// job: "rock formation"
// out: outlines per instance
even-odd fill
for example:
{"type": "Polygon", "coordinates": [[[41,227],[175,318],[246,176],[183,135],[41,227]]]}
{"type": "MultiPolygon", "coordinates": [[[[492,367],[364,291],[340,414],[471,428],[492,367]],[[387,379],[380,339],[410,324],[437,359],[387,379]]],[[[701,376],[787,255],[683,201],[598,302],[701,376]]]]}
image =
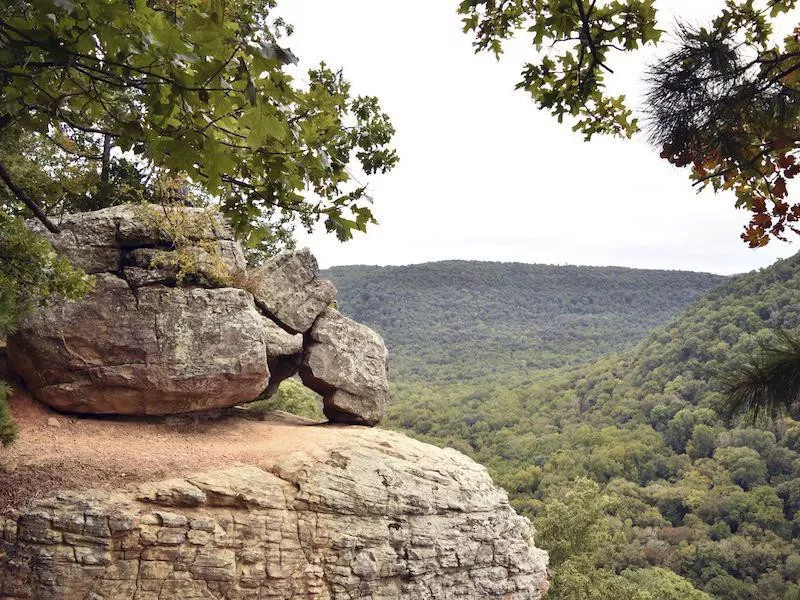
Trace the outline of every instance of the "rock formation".
{"type": "Polygon", "coordinates": [[[322,392],[329,419],[375,425],[384,414],[387,400],[386,348],[376,333],[326,309],[337,293],[332,284],[319,278],[317,263],[308,250],[284,252],[248,273],[243,253],[224,221],[200,209],[128,205],[64,217],[60,236],[38,228],[72,262],[95,276],[95,291],[78,304],[62,302],[38,311],[23,322],[20,332],[9,340],[9,356],[12,366],[39,400],[61,411],[89,414],[156,415],[203,411],[237,405],[274,392],[281,381],[295,374],[303,363],[327,366],[310,369],[312,386],[322,392]],[[327,323],[336,323],[341,340],[332,339],[327,323]],[[303,335],[312,342],[304,362],[303,335]],[[330,367],[349,365],[344,372],[332,373],[330,367]],[[314,326],[323,311],[326,325],[314,326]]]}
{"type": "Polygon", "coordinates": [[[185,599],[252,600],[268,598],[299,599],[472,599],[537,600],[546,592],[546,554],[534,546],[531,525],[510,508],[505,493],[493,485],[484,468],[453,450],[441,450],[394,433],[362,428],[328,429],[325,439],[308,440],[315,428],[299,427],[291,434],[295,450],[278,457],[261,456],[259,467],[247,464],[156,482],[137,484],[128,491],[61,493],[0,516],[0,597],[12,600],[160,600],[185,599]]]}
{"type": "Polygon", "coordinates": [[[378,423],[386,411],[389,395],[387,373],[388,354],[382,339],[374,331],[349,319],[335,310],[329,309],[319,316],[309,333],[300,374],[304,384],[324,397],[325,414],[331,421],[373,425],[378,423]]]}
{"type": "Polygon", "coordinates": [[[306,248],[297,252],[281,254],[259,267],[250,271],[248,275],[248,288],[253,294],[256,302],[265,312],[295,333],[305,333],[311,328],[317,318],[334,299],[337,291],[331,282],[318,278],[318,269],[316,260],[306,248]]]}
{"type": "Polygon", "coordinates": [[[269,384],[268,352],[284,355],[299,354],[302,350],[301,336],[291,336],[259,313],[246,292],[234,288],[213,289],[168,287],[161,285],[145,286],[134,293],[124,279],[108,274],[97,275],[95,289],[90,300],[78,303],[62,303],[50,309],[41,311],[25,322],[20,334],[11,339],[10,349],[14,367],[41,401],[57,409],[76,413],[144,415],[168,414],[225,407],[255,399],[269,384]]]}
{"type": "MultiPolygon", "coordinates": [[[[531,524],[513,511],[504,492],[494,486],[485,469],[452,449],[442,450],[395,433],[362,427],[312,426],[307,421],[246,418],[237,410],[167,419],[93,419],[59,416],[20,393],[10,407],[20,427],[19,441],[0,452],[0,600],[264,600],[269,599],[540,600],[547,591],[547,554],[535,547],[531,524]]],[[[305,384],[323,395],[325,413],[331,421],[374,426],[383,416],[388,402],[387,350],[379,335],[330,308],[336,289],[318,277],[317,260],[306,250],[284,253],[248,273],[242,251],[222,222],[198,210],[146,207],[119,207],[65,218],[61,236],[48,235],[57,249],[96,278],[94,291],[80,303],[57,303],[26,318],[19,333],[8,340],[8,359],[34,396],[58,410],[80,414],[161,415],[199,412],[252,400],[298,371],[305,384]]]]}

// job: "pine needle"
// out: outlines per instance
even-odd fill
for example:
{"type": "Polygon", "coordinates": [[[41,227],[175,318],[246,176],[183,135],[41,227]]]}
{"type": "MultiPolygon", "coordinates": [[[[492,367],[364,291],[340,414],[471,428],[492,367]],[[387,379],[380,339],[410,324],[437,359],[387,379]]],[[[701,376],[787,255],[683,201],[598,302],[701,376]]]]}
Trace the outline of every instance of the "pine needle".
{"type": "Polygon", "coordinates": [[[728,369],[723,377],[724,393],[727,401],[725,408],[729,418],[739,414],[749,415],[755,421],[760,415],[765,414],[773,420],[785,414],[796,412],[800,405],[800,338],[783,331],[777,331],[774,340],[763,344],[760,352],[754,361],[728,369]]]}

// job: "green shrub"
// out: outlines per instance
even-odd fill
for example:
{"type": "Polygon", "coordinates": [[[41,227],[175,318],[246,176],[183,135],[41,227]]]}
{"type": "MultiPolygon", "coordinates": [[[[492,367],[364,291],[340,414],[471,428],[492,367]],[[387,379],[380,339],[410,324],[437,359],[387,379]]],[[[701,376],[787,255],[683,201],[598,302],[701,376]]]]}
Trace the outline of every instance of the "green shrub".
{"type": "Polygon", "coordinates": [[[12,422],[8,405],[8,400],[11,391],[6,383],[0,381],[0,444],[5,445],[9,444],[14,441],[17,433],[17,426],[12,422]]]}
{"type": "Polygon", "coordinates": [[[247,408],[251,411],[261,414],[274,410],[278,410],[314,420],[321,420],[325,419],[322,412],[321,397],[295,379],[289,379],[281,383],[278,390],[271,398],[250,403],[247,408]]]}

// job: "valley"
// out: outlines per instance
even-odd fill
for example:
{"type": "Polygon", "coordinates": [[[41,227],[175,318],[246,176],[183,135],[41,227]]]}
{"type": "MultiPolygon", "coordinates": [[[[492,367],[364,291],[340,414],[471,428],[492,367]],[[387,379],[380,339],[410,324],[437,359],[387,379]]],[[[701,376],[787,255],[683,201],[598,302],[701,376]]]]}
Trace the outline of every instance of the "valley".
{"type": "Polygon", "coordinates": [[[340,267],[327,273],[339,289],[340,309],[384,334],[392,351],[393,398],[388,415],[389,425],[425,441],[458,449],[484,464],[509,493],[516,509],[532,519],[538,530],[537,544],[550,551],[556,597],[593,598],[651,597],[655,598],[792,599],[800,597],[800,552],[795,541],[800,528],[800,424],[788,419],[774,422],[726,421],[721,417],[720,374],[755,355],[776,328],[791,330],[800,326],[800,255],[761,270],[717,281],[711,275],[530,266],[529,287],[513,283],[525,266],[478,263],[440,263],[401,268],[340,267]],[[382,281],[393,281],[392,297],[383,293],[382,281]],[[372,310],[370,298],[380,298],[383,313],[372,310]],[[662,589],[683,590],[680,596],[665,595],[662,589]],[[548,274],[540,286],[534,273],[548,274]],[[575,590],[594,589],[589,596],[575,590]]]}

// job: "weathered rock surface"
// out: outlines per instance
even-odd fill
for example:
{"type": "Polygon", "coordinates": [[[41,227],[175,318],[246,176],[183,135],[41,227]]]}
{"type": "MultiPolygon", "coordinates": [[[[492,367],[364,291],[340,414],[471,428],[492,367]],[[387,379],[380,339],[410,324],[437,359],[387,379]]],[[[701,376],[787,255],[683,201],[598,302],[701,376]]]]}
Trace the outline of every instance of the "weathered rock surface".
{"type": "Polygon", "coordinates": [[[316,319],[335,298],[336,290],[331,282],[318,277],[318,265],[316,260],[306,247],[296,251],[285,251],[268,261],[262,266],[250,271],[248,275],[248,288],[253,294],[258,305],[268,314],[292,331],[299,333],[305,333],[310,329],[316,319]]]}
{"type": "Polygon", "coordinates": [[[244,253],[222,220],[200,209],[145,206],[116,206],[95,212],[64,216],[61,235],[53,235],[34,224],[34,228],[48,238],[71,262],[96,276],[96,290],[79,303],[56,303],[24,320],[20,332],[9,340],[9,360],[37,399],[59,410],[90,414],[152,415],[204,411],[250,401],[297,371],[302,353],[302,335],[292,335],[258,310],[250,293],[230,286],[246,278],[244,253]],[[183,282],[180,269],[188,266],[192,269],[183,282]],[[184,243],[175,248],[175,234],[180,235],[184,243]]]}
{"type": "Polygon", "coordinates": [[[143,217],[146,213],[163,214],[174,222],[181,223],[191,222],[190,236],[198,242],[225,240],[233,241],[232,232],[220,218],[210,216],[201,209],[183,207],[179,209],[144,205],[140,206],[122,205],[86,213],[66,214],[60,222],[61,235],[52,234],[36,221],[30,223],[31,228],[50,240],[54,247],[74,264],[89,273],[117,272],[121,269],[126,249],[140,247],[170,246],[171,242],[170,236],[152,220],[143,217]]]}
{"type": "Polygon", "coordinates": [[[205,242],[201,245],[183,251],[183,256],[179,258],[177,251],[152,248],[137,248],[127,253],[122,269],[123,278],[134,288],[159,284],[174,286],[178,284],[192,284],[204,287],[220,287],[237,282],[243,282],[246,276],[246,261],[241,248],[237,242],[226,240],[220,240],[212,242],[205,242]],[[187,277],[187,281],[179,281],[179,259],[192,264],[192,273],[187,277]]]}
{"type": "MultiPolygon", "coordinates": [[[[453,450],[441,450],[394,433],[352,428],[323,448],[304,449],[275,458],[262,457],[258,466],[243,465],[150,484],[112,494],[86,491],[62,493],[0,515],[0,597],[12,600],[145,600],[200,599],[251,600],[270,598],[297,599],[470,599],[539,600],[546,591],[546,554],[533,546],[533,531],[528,521],[513,512],[504,493],[493,485],[484,468],[453,450]]],[[[304,448],[301,433],[297,434],[298,448],[304,448]]]]}
{"type": "Polygon", "coordinates": [[[284,252],[248,274],[243,251],[221,219],[200,209],[145,205],[116,207],[63,217],[61,234],[53,235],[34,223],[32,227],[47,237],[71,262],[96,276],[96,291],[77,304],[59,303],[41,310],[23,322],[20,333],[9,340],[9,361],[38,399],[59,410],[88,414],[148,415],[206,411],[270,396],[282,381],[298,372],[303,360],[303,333],[311,345],[306,355],[305,382],[326,397],[326,414],[333,421],[376,425],[385,412],[388,395],[385,347],[377,334],[331,311],[325,312],[337,292],[331,283],[318,277],[318,264],[308,249],[284,252]]]}
{"type": "Polygon", "coordinates": [[[18,334],[9,339],[9,355],[15,371],[20,374],[33,394],[48,405],[60,410],[81,413],[137,415],[169,414],[225,407],[251,400],[264,390],[269,382],[268,359],[299,354],[302,346],[302,336],[291,336],[258,312],[248,292],[231,288],[213,289],[154,286],[141,288],[135,294],[125,281],[113,275],[97,275],[95,292],[80,303],[59,303],[26,319],[18,334]]]}
{"type": "Polygon", "coordinates": [[[389,397],[388,374],[388,352],[382,338],[373,330],[346,317],[334,309],[327,309],[316,321],[306,340],[300,375],[305,385],[323,396],[325,414],[331,420],[337,422],[371,425],[377,424],[385,415],[389,397]]]}

